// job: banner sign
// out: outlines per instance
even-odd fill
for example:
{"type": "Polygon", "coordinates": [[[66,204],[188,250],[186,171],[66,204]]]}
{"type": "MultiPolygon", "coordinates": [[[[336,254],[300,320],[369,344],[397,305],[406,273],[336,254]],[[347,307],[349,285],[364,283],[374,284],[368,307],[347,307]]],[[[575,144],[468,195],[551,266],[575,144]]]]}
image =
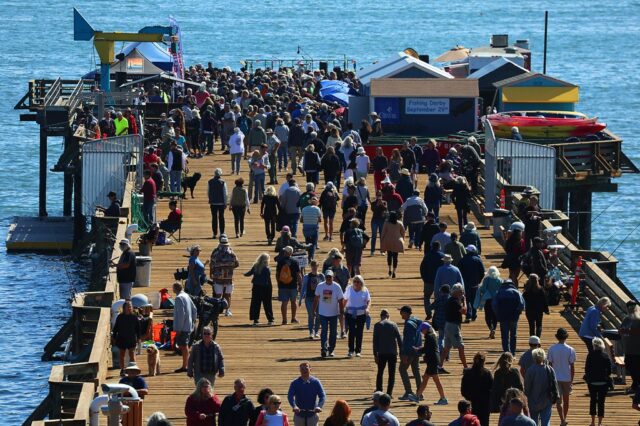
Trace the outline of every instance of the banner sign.
{"type": "Polygon", "coordinates": [[[375,98],[374,105],[375,110],[381,118],[383,126],[386,124],[400,124],[400,113],[399,98],[375,98]]]}
{"type": "Polygon", "coordinates": [[[126,65],[127,72],[143,72],[144,70],[144,59],[142,58],[128,58],[127,61],[127,67],[126,65]]]}
{"type": "Polygon", "coordinates": [[[449,98],[406,98],[405,105],[405,110],[406,114],[419,115],[449,115],[449,98]]]}

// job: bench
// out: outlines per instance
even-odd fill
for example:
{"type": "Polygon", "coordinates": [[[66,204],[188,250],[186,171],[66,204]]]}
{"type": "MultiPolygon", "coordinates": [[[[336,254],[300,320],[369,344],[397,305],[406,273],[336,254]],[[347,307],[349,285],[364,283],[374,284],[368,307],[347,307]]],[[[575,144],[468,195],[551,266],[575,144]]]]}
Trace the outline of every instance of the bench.
{"type": "Polygon", "coordinates": [[[615,347],[611,340],[605,337],[603,340],[605,344],[605,347],[609,354],[612,360],[616,366],[623,368],[625,367],[625,359],[624,355],[620,356],[616,355],[615,351],[615,347]]]}

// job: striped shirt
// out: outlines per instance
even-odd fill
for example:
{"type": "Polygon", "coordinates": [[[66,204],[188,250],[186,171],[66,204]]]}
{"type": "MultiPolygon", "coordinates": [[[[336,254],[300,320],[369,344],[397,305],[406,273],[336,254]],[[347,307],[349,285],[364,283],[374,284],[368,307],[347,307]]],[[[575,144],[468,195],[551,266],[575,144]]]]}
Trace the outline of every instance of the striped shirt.
{"type": "Polygon", "coordinates": [[[302,219],[304,225],[317,225],[322,215],[320,208],[312,205],[308,205],[302,209],[302,219]]]}

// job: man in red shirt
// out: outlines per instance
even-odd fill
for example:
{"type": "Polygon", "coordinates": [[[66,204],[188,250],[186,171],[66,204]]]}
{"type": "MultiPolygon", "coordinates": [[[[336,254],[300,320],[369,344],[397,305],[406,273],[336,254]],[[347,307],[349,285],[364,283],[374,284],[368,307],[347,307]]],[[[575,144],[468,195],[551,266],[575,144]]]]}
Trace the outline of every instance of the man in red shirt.
{"type": "Polygon", "coordinates": [[[154,212],[156,199],[156,195],[157,191],[155,181],[151,177],[151,173],[149,170],[145,170],[143,175],[144,177],[144,182],[142,187],[140,191],[143,195],[143,204],[142,211],[145,222],[149,225],[154,222],[154,212]]]}
{"type": "Polygon", "coordinates": [[[128,134],[138,134],[138,129],[137,125],[136,118],[133,114],[131,108],[127,108],[127,109],[124,114],[124,119],[125,117],[128,121],[129,126],[128,129],[128,134]]]}
{"type": "Polygon", "coordinates": [[[164,230],[170,233],[175,231],[180,228],[182,217],[181,210],[177,206],[177,201],[173,200],[169,202],[169,207],[170,211],[167,219],[160,222],[160,229],[164,230]]]}
{"type": "Polygon", "coordinates": [[[145,170],[149,170],[152,163],[156,163],[157,165],[160,161],[160,158],[155,154],[155,150],[153,147],[149,147],[146,154],[145,154],[143,159],[144,167],[145,170]]]}

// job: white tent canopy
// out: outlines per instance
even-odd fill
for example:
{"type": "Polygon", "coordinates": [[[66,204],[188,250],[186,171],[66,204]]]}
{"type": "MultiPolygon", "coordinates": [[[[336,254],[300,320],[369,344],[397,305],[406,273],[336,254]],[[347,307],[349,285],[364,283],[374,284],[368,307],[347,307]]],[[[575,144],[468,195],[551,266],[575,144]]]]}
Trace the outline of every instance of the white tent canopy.
{"type": "Polygon", "coordinates": [[[391,77],[407,69],[414,67],[419,69],[437,78],[443,78],[454,79],[452,75],[443,70],[425,62],[415,58],[403,52],[398,52],[389,58],[371,65],[361,70],[358,74],[360,81],[363,85],[369,85],[372,79],[391,77]]]}

